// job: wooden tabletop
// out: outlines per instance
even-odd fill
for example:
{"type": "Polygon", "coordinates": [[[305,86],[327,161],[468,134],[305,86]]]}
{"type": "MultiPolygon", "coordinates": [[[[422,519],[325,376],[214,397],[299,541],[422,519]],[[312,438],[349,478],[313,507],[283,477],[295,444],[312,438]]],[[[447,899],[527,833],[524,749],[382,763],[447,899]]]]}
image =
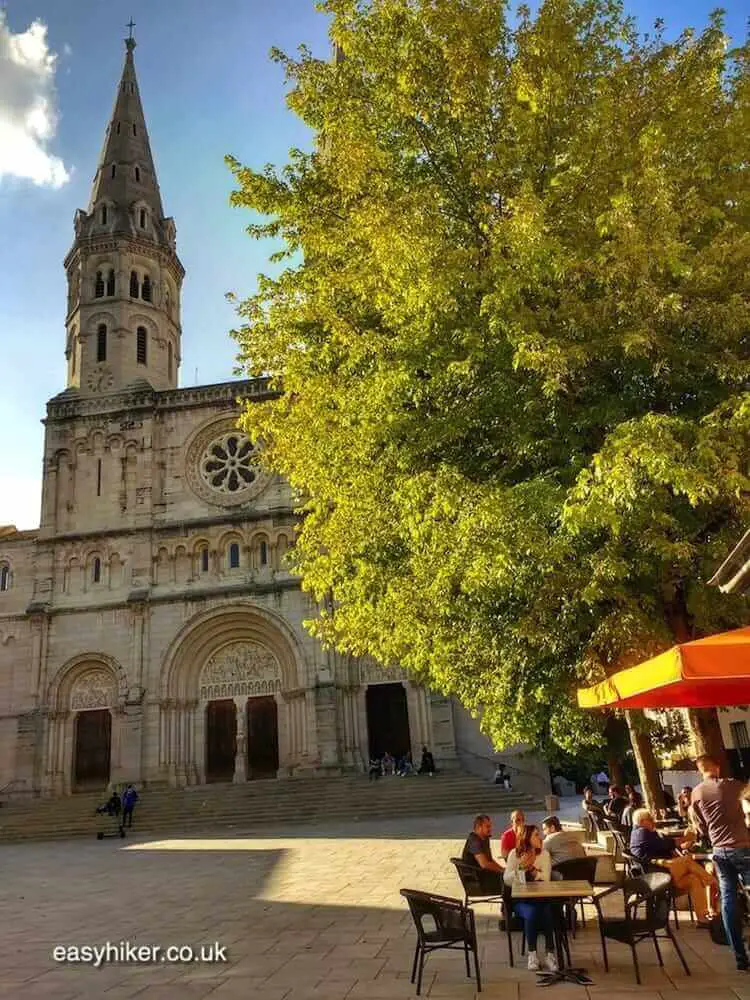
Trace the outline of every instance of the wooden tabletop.
{"type": "Polygon", "coordinates": [[[566,899],[587,897],[592,895],[593,887],[590,882],[583,880],[562,880],[558,881],[550,881],[519,883],[513,882],[512,887],[512,899],[532,899],[536,898],[553,899],[566,899]]]}

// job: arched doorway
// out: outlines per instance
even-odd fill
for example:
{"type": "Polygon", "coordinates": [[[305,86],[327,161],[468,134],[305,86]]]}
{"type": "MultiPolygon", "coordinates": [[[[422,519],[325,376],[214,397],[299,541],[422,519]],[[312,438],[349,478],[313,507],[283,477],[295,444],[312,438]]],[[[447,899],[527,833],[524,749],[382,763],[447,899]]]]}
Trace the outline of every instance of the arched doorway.
{"type": "Polygon", "coordinates": [[[75,743],[73,765],[73,785],[76,790],[106,788],[110,779],[111,751],[111,729],[112,717],[109,709],[92,709],[78,712],[75,719],[75,743]]]}
{"type": "Polygon", "coordinates": [[[231,699],[209,701],[205,708],[206,718],[206,781],[210,783],[232,781],[234,776],[236,749],[236,721],[235,702],[231,699]]]}
{"type": "Polygon", "coordinates": [[[308,673],[303,650],[290,624],[281,617],[250,602],[236,602],[198,614],[175,639],[166,656],[162,674],[162,699],[159,708],[159,771],[173,786],[221,781],[243,782],[249,779],[289,774],[315,760],[315,730],[308,727],[314,711],[315,691],[303,683],[308,673]],[[234,749],[233,767],[229,766],[230,742],[234,749]]]}
{"type": "Polygon", "coordinates": [[[247,720],[247,779],[256,779],[276,777],[279,767],[278,712],[275,698],[267,695],[249,698],[246,706],[247,720]]]}
{"type": "Polygon", "coordinates": [[[381,758],[387,751],[397,760],[407,754],[411,749],[410,733],[406,691],[402,682],[391,683],[369,684],[366,691],[366,707],[370,757],[381,758]]]}
{"type": "Polygon", "coordinates": [[[45,792],[53,794],[68,794],[75,791],[103,790],[110,784],[119,780],[121,764],[126,676],[117,662],[104,654],[87,653],[79,655],[62,666],[53,677],[48,692],[44,747],[45,764],[43,786],[45,792]]]}

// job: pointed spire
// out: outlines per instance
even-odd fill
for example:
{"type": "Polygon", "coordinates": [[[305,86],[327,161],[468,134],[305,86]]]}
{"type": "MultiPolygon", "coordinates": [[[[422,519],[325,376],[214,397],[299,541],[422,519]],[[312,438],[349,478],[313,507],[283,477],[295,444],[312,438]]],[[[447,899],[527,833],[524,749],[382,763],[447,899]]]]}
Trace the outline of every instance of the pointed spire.
{"type": "Polygon", "coordinates": [[[134,53],[136,42],[132,35],[133,22],[131,18],[129,37],[125,39],[126,55],[122,74],[94,179],[88,212],[92,214],[102,204],[107,204],[107,230],[116,231],[145,228],[160,241],[168,242],[162,225],[164,213],[135,72],[134,53]],[[145,208],[149,217],[147,227],[140,226],[140,211],[145,208]]]}

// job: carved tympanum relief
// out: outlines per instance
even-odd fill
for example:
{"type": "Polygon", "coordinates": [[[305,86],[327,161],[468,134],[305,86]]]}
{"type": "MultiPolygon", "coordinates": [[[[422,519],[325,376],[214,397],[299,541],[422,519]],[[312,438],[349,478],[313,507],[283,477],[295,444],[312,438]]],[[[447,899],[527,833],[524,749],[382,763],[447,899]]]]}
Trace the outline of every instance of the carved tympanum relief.
{"type": "Polygon", "coordinates": [[[206,700],[268,694],[272,694],[281,690],[280,667],[277,659],[270,650],[259,644],[248,642],[237,642],[224,647],[211,656],[202,670],[199,687],[201,699],[206,700]]]}

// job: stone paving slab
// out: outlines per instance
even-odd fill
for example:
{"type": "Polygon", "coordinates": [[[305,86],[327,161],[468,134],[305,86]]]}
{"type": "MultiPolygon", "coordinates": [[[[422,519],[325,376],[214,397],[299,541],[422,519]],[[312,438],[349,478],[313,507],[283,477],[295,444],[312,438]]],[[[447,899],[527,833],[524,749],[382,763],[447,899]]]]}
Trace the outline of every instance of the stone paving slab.
{"type": "MultiPolygon", "coordinates": [[[[350,824],[311,831],[279,831],[279,837],[198,835],[120,840],[82,840],[1,846],[3,884],[0,930],[0,999],[47,1000],[322,1000],[398,1000],[416,995],[409,979],[415,939],[414,930],[399,889],[405,886],[460,896],[460,887],[448,858],[459,852],[472,818],[442,816],[434,820],[350,824]],[[228,961],[82,964],[60,963],[52,959],[55,946],[107,944],[226,946],[228,961]]],[[[712,945],[707,934],[682,921],[678,937],[692,973],[688,978],[668,944],[663,945],[664,969],[646,944],[639,947],[643,986],[636,986],[629,947],[609,944],[610,974],[603,969],[598,933],[592,911],[586,927],[571,944],[574,964],[586,967],[595,984],[588,988],[562,984],[552,987],[551,1000],[604,1000],[670,1000],[750,1000],[750,976],[734,972],[730,950],[712,945]]],[[[516,945],[516,967],[509,967],[505,935],[498,932],[496,909],[479,906],[477,912],[483,992],[466,978],[461,954],[431,955],[425,967],[423,995],[439,1000],[532,1000],[540,992],[516,945]]]]}

